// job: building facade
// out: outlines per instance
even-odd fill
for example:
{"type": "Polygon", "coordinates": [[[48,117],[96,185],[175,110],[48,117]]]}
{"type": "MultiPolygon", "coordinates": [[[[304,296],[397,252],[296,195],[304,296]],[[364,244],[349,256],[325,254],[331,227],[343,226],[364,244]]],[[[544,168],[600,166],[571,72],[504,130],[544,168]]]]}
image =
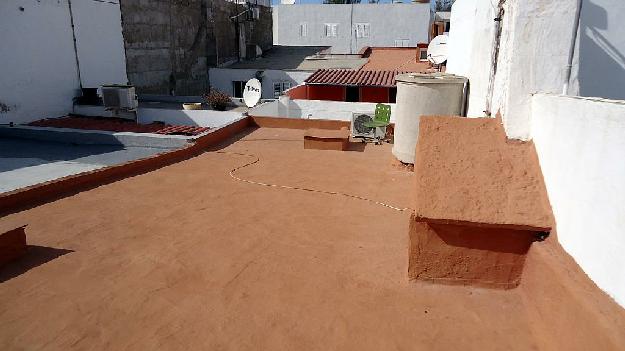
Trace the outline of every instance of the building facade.
{"type": "Polygon", "coordinates": [[[128,78],[140,94],[188,95],[203,95],[208,89],[210,67],[216,67],[225,63],[253,57],[272,46],[272,23],[271,8],[264,6],[253,6],[254,12],[247,13],[248,6],[239,4],[235,1],[213,0],[161,1],[150,1],[129,0],[121,2],[123,32],[127,61],[128,78]]]}
{"type": "Polygon", "coordinates": [[[419,43],[428,43],[430,20],[430,7],[429,2],[423,3],[366,4],[313,4],[277,5],[273,7],[273,39],[274,45],[296,46],[331,46],[331,52],[337,54],[350,54],[357,53],[365,46],[377,47],[415,47],[419,43]]]}

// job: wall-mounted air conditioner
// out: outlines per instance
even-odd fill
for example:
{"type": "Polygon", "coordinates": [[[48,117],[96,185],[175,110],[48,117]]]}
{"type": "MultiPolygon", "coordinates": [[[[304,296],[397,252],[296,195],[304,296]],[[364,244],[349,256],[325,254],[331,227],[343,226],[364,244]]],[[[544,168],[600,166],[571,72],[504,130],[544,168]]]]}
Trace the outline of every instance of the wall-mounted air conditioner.
{"type": "Polygon", "coordinates": [[[131,119],[136,120],[136,113],[138,106],[138,101],[134,86],[126,85],[103,85],[101,89],[102,98],[105,110],[112,111],[112,117],[131,119]]]}
{"type": "Polygon", "coordinates": [[[376,127],[378,128],[367,127],[363,124],[373,121],[376,113],[353,113],[351,123],[351,135],[356,138],[377,139],[379,140],[384,138],[386,133],[386,127],[376,127]]]}
{"type": "Polygon", "coordinates": [[[106,85],[101,87],[102,97],[104,105],[107,110],[121,110],[130,111],[135,110],[138,106],[138,102],[134,86],[124,85],[106,85]]]}

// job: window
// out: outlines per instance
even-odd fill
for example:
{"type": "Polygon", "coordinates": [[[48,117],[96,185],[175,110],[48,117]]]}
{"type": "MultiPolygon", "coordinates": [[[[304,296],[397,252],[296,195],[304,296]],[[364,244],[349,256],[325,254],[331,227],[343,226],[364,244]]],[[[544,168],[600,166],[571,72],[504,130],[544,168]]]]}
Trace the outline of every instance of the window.
{"type": "Polygon", "coordinates": [[[427,53],[427,48],[419,48],[419,57],[420,61],[426,61],[428,60],[427,53]]]}
{"type": "Polygon", "coordinates": [[[408,47],[409,45],[409,39],[396,39],[394,43],[395,43],[394,46],[397,47],[408,47]]]}
{"type": "Polygon", "coordinates": [[[291,82],[287,81],[277,81],[276,83],[275,81],[273,85],[274,89],[274,98],[279,98],[283,93],[285,91],[291,88],[291,82]]]}
{"type": "Polygon", "coordinates": [[[358,86],[347,86],[346,89],[345,101],[348,102],[359,102],[360,100],[360,91],[358,86]]]}
{"type": "Polygon", "coordinates": [[[368,38],[370,34],[370,24],[368,23],[356,23],[356,37],[359,38],[368,38]]]}
{"type": "Polygon", "coordinates": [[[308,26],[306,22],[302,22],[301,24],[300,22],[300,31],[299,33],[301,37],[306,37],[308,32],[308,26]]]}
{"type": "Polygon", "coordinates": [[[325,33],[326,37],[337,37],[338,28],[338,24],[334,23],[326,23],[325,26],[325,33]]]}
{"type": "Polygon", "coordinates": [[[232,81],[233,87],[233,97],[241,98],[243,97],[243,93],[246,82],[244,81],[232,81]]]}

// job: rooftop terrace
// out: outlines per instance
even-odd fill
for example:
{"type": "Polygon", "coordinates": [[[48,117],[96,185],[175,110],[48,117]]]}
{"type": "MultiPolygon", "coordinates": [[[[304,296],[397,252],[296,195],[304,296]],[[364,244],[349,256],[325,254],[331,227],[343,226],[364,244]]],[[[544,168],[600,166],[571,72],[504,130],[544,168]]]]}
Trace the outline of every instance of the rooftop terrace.
{"type": "Polygon", "coordinates": [[[349,152],[303,150],[303,129],[260,128],[247,130],[199,156],[150,172],[111,183],[2,218],[0,229],[24,225],[31,245],[31,256],[0,271],[0,349],[66,349],[70,348],[117,349],[332,349],[355,350],[408,349],[443,350],[457,349],[494,350],[616,350],[625,345],[625,312],[595,286],[560,247],[554,235],[530,249],[520,287],[506,291],[408,281],[408,232],[410,212],[377,205],[375,201],[401,208],[413,207],[411,192],[415,174],[392,166],[391,145],[369,146],[349,152]],[[358,195],[374,202],[339,195],[266,186],[239,181],[229,175],[236,168],[234,175],[242,180],[358,195]]]}

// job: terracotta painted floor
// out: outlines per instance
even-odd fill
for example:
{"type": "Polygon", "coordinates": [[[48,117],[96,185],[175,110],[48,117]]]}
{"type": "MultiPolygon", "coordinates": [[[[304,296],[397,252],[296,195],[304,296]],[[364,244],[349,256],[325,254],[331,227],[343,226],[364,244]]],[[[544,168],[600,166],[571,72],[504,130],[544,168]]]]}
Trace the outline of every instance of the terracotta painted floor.
{"type": "MultiPolygon", "coordinates": [[[[598,290],[559,247],[554,236],[532,247],[520,288],[507,291],[408,282],[408,215],[360,200],[323,194],[258,186],[232,180],[227,171],[250,161],[249,157],[209,152],[198,157],[146,174],[133,177],[0,219],[1,227],[28,224],[26,231],[34,254],[24,265],[36,266],[28,270],[14,265],[0,272],[0,350],[59,350],[150,350],[154,349],[215,350],[625,350],[625,312],[598,290]]],[[[391,167],[390,145],[368,146],[364,152],[346,152],[303,150],[303,130],[257,129],[222,150],[232,152],[252,152],[260,156],[260,163],[240,170],[236,175],[252,180],[349,192],[401,207],[410,206],[413,174],[391,167]]]]}

